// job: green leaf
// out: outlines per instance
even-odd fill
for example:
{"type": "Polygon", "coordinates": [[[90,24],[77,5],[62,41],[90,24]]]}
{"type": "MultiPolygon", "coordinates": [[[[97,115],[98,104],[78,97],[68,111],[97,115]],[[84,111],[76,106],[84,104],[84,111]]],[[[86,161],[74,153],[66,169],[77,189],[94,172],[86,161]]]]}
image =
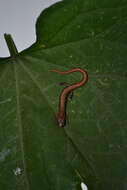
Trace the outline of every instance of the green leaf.
{"type": "Polygon", "coordinates": [[[121,190],[125,190],[127,186],[127,118],[127,42],[127,2],[124,0],[93,0],[65,0],[45,10],[40,16],[37,21],[36,27],[37,31],[37,39],[36,43],[26,50],[18,54],[15,46],[10,36],[6,35],[6,40],[10,50],[11,56],[0,60],[0,163],[0,189],[7,190],[79,190],[81,189],[81,182],[87,185],[88,189],[95,190],[112,190],[116,189],[121,190]],[[59,95],[63,87],[59,86],[59,82],[63,82],[74,83],[80,80],[80,74],[76,73],[62,76],[56,73],[49,72],[53,69],[64,71],[70,69],[80,67],[88,71],[89,79],[88,83],[83,87],[75,90],[73,100],[68,102],[67,112],[68,114],[68,122],[66,127],[62,128],[58,127],[55,117],[58,108],[59,100],[59,95]]]}

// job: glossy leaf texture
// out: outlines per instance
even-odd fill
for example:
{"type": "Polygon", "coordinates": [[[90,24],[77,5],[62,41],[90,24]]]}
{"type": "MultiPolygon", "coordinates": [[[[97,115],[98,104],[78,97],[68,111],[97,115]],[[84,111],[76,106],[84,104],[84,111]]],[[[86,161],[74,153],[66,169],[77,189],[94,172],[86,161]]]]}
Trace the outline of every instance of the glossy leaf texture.
{"type": "Polygon", "coordinates": [[[64,0],[43,11],[37,21],[36,27],[37,35],[37,41],[29,48],[14,57],[0,59],[0,163],[0,189],[9,190],[80,190],[83,182],[90,190],[126,190],[127,186],[127,100],[127,1],[123,0],[64,0]],[[74,83],[80,80],[80,73],[75,73],[64,76],[49,71],[55,69],[63,71],[79,67],[87,70],[89,75],[89,81],[85,86],[79,89],[75,90],[72,101],[68,101],[67,114],[68,112],[68,119],[67,126],[63,128],[58,127],[56,121],[56,117],[59,101],[59,95],[63,87],[58,84],[62,82],[74,83]]]}

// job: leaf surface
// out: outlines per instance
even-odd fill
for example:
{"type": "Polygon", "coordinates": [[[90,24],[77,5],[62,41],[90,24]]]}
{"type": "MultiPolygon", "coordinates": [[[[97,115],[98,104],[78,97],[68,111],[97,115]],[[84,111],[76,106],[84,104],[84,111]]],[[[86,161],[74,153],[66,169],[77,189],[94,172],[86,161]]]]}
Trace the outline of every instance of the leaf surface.
{"type": "Polygon", "coordinates": [[[126,117],[127,113],[127,45],[127,2],[118,0],[93,1],[75,0],[66,0],[56,4],[42,12],[36,23],[37,41],[32,46],[14,57],[0,59],[0,163],[0,188],[6,190],[40,190],[44,189],[49,190],[81,190],[81,182],[87,185],[88,189],[100,190],[115,189],[122,190],[126,189],[127,183],[127,163],[126,159],[127,155],[127,121],[126,117]],[[49,71],[55,69],[63,71],[78,67],[86,69],[89,75],[89,81],[84,87],[77,89],[74,93],[73,100],[68,102],[67,113],[68,111],[68,120],[66,128],[59,128],[56,122],[55,115],[57,111],[59,102],[59,95],[63,87],[59,86],[59,82],[64,82],[73,83],[80,80],[80,74],[76,73],[64,76],[49,71]]]}

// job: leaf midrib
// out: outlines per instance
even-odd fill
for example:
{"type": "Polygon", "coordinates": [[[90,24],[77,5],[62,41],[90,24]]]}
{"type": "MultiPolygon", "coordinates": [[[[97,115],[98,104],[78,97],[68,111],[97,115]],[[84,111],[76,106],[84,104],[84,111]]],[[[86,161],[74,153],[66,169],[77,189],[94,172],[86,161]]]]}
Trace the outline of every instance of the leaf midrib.
{"type": "Polygon", "coordinates": [[[15,62],[13,62],[14,68],[15,85],[16,97],[16,106],[17,114],[16,112],[17,116],[16,114],[17,118],[17,122],[19,129],[19,135],[21,150],[22,160],[23,164],[23,168],[25,179],[26,189],[29,190],[30,190],[29,182],[26,169],[25,153],[24,150],[23,135],[23,130],[21,117],[20,104],[20,94],[19,90],[20,91],[19,89],[18,76],[17,63],[15,62]]]}

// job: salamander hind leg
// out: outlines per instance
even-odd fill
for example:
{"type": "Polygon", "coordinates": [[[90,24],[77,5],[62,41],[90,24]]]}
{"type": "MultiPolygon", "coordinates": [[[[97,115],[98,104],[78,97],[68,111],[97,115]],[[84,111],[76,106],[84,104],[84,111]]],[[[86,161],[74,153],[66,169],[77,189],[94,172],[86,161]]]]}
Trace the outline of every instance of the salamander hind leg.
{"type": "MultiPolygon", "coordinates": [[[[66,82],[60,82],[59,85],[67,87],[71,85],[70,84],[66,82]]],[[[74,95],[74,94],[73,90],[72,92],[70,92],[68,96],[68,100],[72,100],[74,95]]]]}

